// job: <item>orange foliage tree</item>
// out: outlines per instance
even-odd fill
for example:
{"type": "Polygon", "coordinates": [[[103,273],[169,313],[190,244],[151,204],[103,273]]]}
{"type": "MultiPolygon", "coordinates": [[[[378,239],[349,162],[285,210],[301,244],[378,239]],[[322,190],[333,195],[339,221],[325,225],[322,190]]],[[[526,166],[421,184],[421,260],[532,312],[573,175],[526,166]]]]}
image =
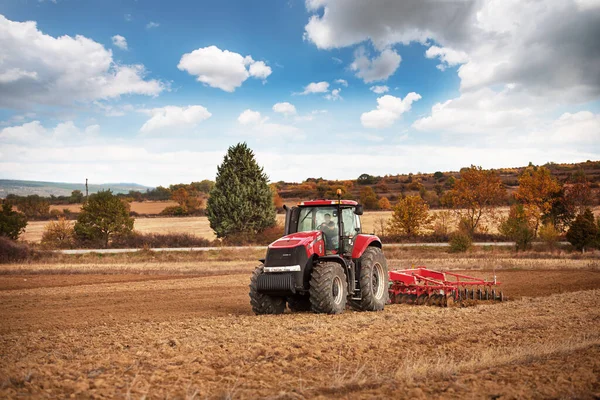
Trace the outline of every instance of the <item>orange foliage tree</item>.
{"type": "Polygon", "coordinates": [[[534,235],[536,235],[539,227],[542,216],[550,212],[559,192],[561,191],[561,186],[557,180],[552,176],[550,170],[544,167],[538,167],[530,165],[523,172],[519,178],[519,186],[515,194],[515,198],[523,205],[524,211],[534,230],[534,235]]]}
{"type": "Polygon", "coordinates": [[[421,232],[432,220],[429,214],[429,207],[421,197],[417,195],[413,196],[408,196],[400,200],[395,207],[389,226],[389,234],[396,235],[405,234],[409,236],[419,235],[421,232]]]}
{"type": "Polygon", "coordinates": [[[379,203],[379,208],[383,210],[387,210],[391,209],[391,204],[387,197],[383,197],[379,200],[378,205],[379,203]]]}
{"type": "Polygon", "coordinates": [[[455,181],[454,187],[451,193],[452,199],[452,203],[464,224],[469,234],[473,234],[480,224],[484,215],[494,216],[496,207],[502,203],[506,196],[506,191],[497,172],[490,170],[483,170],[482,167],[471,165],[471,167],[461,169],[460,178],[455,181]]]}

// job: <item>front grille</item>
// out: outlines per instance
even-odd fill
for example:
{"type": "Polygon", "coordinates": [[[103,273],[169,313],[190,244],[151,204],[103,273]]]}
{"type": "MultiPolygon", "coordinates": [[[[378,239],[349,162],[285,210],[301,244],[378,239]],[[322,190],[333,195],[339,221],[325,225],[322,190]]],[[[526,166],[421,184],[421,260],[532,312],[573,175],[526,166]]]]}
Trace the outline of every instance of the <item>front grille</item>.
{"type": "Polygon", "coordinates": [[[268,249],[265,266],[270,267],[279,266],[300,265],[302,269],[306,265],[307,259],[306,251],[304,246],[297,246],[292,248],[272,248],[268,249]]]}
{"type": "Polygon", "coordinates": [[[265,293],[295,293],[294,277],[293,277],[292,273],[274,273],[272,274],[268,273],[266,274],[264,273],[258,276],[257,285],[258,292],[265,293]]]}

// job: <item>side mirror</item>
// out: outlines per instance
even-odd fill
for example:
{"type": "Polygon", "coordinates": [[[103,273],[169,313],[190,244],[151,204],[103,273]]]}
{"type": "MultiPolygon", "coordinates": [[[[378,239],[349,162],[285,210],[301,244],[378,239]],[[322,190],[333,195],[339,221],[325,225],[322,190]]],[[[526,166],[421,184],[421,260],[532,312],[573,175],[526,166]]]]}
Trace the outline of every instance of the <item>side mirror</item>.
{"type": "Polygon", "coordinates": [[[361,216],[359,215],[363,215],[363,205],[359,204],[355,206],[354,211],[355,214],[361,216]]]}

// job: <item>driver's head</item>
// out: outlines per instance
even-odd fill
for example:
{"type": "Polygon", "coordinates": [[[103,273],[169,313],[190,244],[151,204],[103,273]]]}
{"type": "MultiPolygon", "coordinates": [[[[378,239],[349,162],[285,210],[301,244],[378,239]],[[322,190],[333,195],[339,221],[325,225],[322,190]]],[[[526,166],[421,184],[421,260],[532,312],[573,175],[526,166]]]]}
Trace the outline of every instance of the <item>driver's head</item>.
{"type": "Polygon", "coordinates": [[[331,220],[331,215],[329,214],[325,214],[324,216],[325,222],[330,222],[331,220]]]}

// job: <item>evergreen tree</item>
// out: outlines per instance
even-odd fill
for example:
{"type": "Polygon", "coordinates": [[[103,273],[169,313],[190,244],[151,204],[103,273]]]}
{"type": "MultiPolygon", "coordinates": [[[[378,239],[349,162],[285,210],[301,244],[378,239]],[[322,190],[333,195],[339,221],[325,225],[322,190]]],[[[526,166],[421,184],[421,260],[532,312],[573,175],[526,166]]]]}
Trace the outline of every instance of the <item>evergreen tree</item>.
{"type": "Polygon", "coordinates": [[[598,231],[598,227],[594,220],[594,216],[591,210],[588,208],[581,214],[577,215],[577,216],[571,225],[566,237],[569,242],[579,251],[585,251],[585,249],[594,245],[597,239],[598,231]]]}
{"type": "Polygon", "coordinates": [[[207,214],[211,227],[215,232],[218,238],[227,238],[236,235],[252,235],[260,232],[276,224],[276,214],[271,190],[268,184],[268,178],[256,161],[252,150],[244,143],[240,143],[229,148],[222,163],[218,168],[215,184],[210,193],[207,205],[207,214]]]}
{"type": "Polygon", "coordinates": [[[111,238],[115,235],[122,235],[131,233],[133,231],[134,219],[129,216],[129,212],[128,205],[126,204],[109,190],[102,191],[90,196],[83,206],[74,226],[74,231],[77,239],[84,241],[100,241],[106,248],[111,238]]]}

